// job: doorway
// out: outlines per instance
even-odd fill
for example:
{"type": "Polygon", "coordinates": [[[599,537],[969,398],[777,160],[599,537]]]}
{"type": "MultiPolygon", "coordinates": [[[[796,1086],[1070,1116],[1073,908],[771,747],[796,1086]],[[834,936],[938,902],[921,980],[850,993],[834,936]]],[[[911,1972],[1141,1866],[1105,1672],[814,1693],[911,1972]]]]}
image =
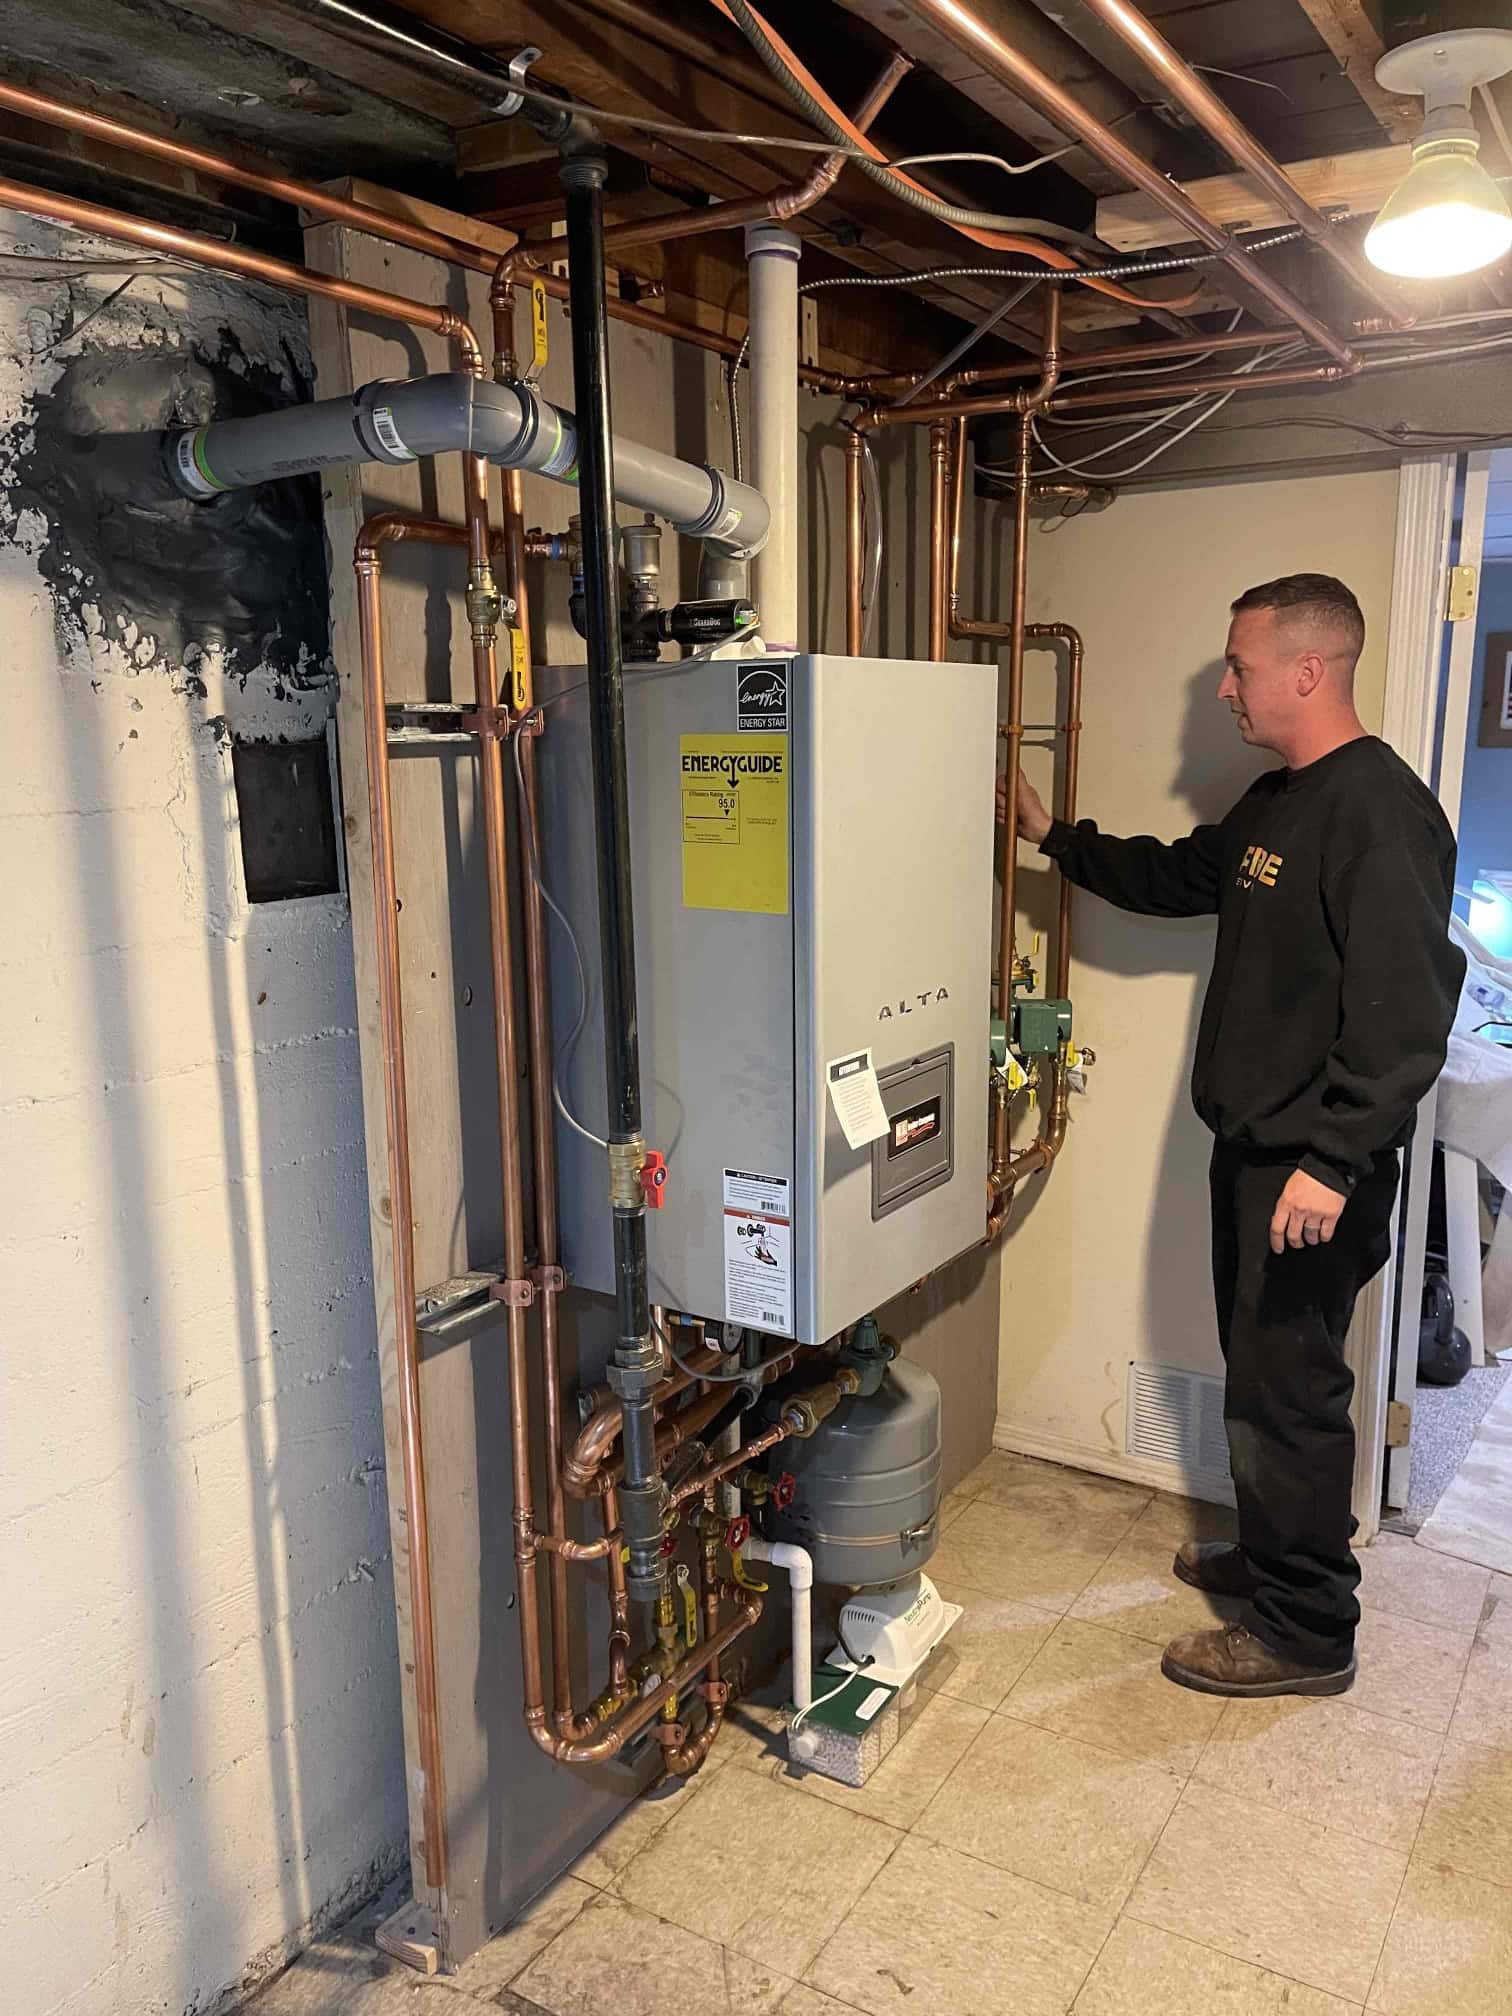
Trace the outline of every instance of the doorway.
{"type": "Polygon", "coordinates": [[[1395,1255],[1363,1319],[1357,1507],[1366,1536],[1380,1523],[1419,1536],[1424,1544],[1512,1571],[1512,1212],[1502,1212],[1505,1187],[1512,1179],[1512,734],[1512,450],[1412,462],[1403,468],[1386,703],[1385,737],[1436,791],[1460,841],[1452,931],[1467,956],[1467,980],[1444,1074],[1424,1103],[1407,1152],[1395,1255]]]}

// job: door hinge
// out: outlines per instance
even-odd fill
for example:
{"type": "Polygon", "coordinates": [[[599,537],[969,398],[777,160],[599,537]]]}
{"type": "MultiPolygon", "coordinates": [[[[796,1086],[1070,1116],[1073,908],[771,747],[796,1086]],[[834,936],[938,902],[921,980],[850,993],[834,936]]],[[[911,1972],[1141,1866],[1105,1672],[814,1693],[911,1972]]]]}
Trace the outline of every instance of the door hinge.
{"type": "Polygon", "coordinates": [[[1412,1415],[1412,1406],[1403,1402],[1392,1401],[1387,1404],[1386,1447],[1391,1448],[1407,1447],[1410,1440],[1412,1415]]]}
{"type": "Polygon", "coordinates": [[[1471,620],[1475,616],[1478,585],[1478,569],[1472,565],[1458,565],[1450,568],[1449,573],[1446,612],[1446,619],[1451,622],[1471,620]]]}

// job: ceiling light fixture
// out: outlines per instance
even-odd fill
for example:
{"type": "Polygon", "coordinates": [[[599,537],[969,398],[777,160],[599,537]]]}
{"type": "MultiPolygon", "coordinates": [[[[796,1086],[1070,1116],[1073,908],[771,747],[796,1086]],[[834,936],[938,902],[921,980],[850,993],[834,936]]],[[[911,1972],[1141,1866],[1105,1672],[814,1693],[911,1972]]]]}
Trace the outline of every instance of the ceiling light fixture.
{"type": "Polygon", "coordinates": [[[1405,279],[1442,279],[1480,270],[1512,250],[1512,211],[1498,186],[1479,161],[1479,137],[1470,112],[1472,90],[1512,70],[1512,29],[1464,29],[1416,39],[1386,53],[1376,65],[1376,79],[1383,89],[1425,97],[1423,128],[1413,145],[1413,165],[1374,220],[1363,243],[1366,256],[1378,269],[1405,279]]]}

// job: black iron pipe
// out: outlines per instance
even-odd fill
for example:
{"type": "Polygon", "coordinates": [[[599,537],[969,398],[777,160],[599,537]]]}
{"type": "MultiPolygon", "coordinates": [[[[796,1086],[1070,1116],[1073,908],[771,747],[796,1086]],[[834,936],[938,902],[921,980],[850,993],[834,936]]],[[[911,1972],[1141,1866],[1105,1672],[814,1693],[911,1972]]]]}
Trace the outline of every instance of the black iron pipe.
{"type": "Polygon", "coordinates": [[[613,1210],[618,1339],[607,1381],[622,1402],[624,1475],[618,1496],[629,1555],[627,1586],[639,1600],[653,1600],[668,1589],[667,1566],[661,1552],[666,1489],[656,1465],[652,1395],[662,1367],[650,1334],[645,1209],[638,1173],[644,1160],[622,662],[617,586],[603,205],[606,164],[602,151],[565,147],[561,176],[565,189],[574,385],[579,441],[583,576],[609,1126],[610,1203],[613,1210]]]}

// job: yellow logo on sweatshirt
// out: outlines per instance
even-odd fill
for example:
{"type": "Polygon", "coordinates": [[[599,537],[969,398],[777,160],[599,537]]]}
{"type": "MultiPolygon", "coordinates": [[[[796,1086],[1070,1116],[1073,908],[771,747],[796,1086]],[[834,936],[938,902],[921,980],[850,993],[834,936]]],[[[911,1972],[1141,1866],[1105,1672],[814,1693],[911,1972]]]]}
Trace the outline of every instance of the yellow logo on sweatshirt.
{"type": "Polygon", "coordinates": [[[1251,846],[1245,851],[1240,864],[1237,880],[1239,887],[1248,890],[1257,882],[1266,887],[1274,887],[1284,858],[1260,846],[1251,846]]]}

